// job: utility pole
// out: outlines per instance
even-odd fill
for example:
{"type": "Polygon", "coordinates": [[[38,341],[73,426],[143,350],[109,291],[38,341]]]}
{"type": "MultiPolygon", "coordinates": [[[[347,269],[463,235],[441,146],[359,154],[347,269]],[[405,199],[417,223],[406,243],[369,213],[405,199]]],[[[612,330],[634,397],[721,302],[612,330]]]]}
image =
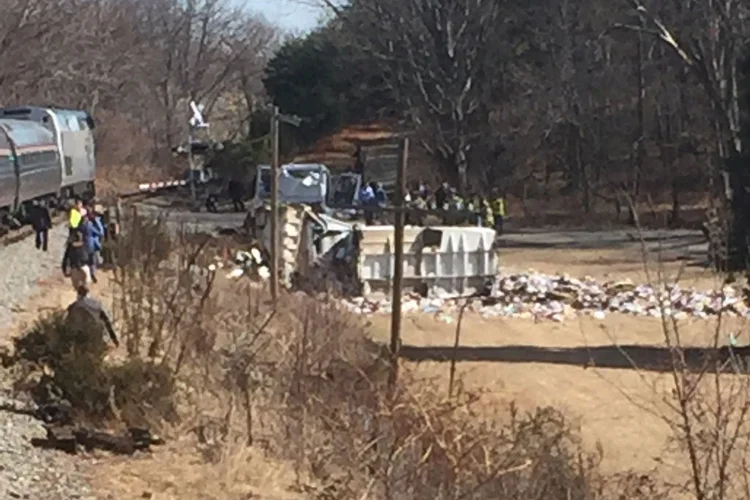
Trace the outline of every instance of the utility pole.
{"type": "Polygon", "coordinates": [[[409,142],[408,136],[401,139],[395,198],[395,209],[394,243],[395,247],[392,298],[391,328],[390,349],[391,363],[389,375],[389,386],[393,391],[398,377],[398,362],[401,339],[402,291],[404,244],[405,207],[404,203],[406,190],[406,171],[408,162],[409,142]]]}
{"type": "Polygon", "coordinates": [[[278,106],[274,106],[271,121],[271,136],[272,150],[271,173],[271,240],[270,250],[271,258],[271,292],[273,304],[275,308],[278,300],[279,286],[280,238],[279,204],[279,190],[278,185],[280,165],[279,152],[279,123],[283,122],[294,126],[299,127],[303,119],[295,115],[290,115],[280,114],[278,106]]]}
{"type": "Polygon", "coordinates": [[[188,160],[190,180],[190,187],[191,199],[195,202],[197,197],[196,193],[195,178],[194,161],[192,147],[193,143],[192,124],[189,124],[188,131],[188,160]]]}
{"type": "Polygon", "coordinates": [[[274,105],[271,121],[271,142],[272,148],[271,171],[271,219],[270,223],[271,237],[270,251],[271,257],[271,293],[273,306],[276,307],[278,298],[279,246],[279,218],[278,195],[279,153],[279,108],[274,105]]]}

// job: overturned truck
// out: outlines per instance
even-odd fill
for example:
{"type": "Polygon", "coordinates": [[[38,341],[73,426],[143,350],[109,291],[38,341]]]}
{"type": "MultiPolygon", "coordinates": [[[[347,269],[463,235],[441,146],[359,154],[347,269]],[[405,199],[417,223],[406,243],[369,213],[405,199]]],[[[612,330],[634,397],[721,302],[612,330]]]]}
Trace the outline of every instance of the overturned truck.
{"type": "MultiPolygon", "coordinates": [[[[333,289],[338,293],[361,296],[388,295],[391,291],[395,266],[394,227],[390,225],[367,226],[358,222],[342,221],[316,211],[306,205],[288,205],[280,209],[281,233],[281,279],[287,286],[309,290],[333,289]]],[[[488,291],[493,285],[497,272],[497,257],[493,246],[495,231],[487,228],[442,226],[430,227],[406,226],[404,234],[403,287],[417,291],[424,296],[458,296],[478,294],[488,291]]],[[[262,244],[268,249],[271,240],[270,225],[265,225],[259,236],[262,244]]]]}

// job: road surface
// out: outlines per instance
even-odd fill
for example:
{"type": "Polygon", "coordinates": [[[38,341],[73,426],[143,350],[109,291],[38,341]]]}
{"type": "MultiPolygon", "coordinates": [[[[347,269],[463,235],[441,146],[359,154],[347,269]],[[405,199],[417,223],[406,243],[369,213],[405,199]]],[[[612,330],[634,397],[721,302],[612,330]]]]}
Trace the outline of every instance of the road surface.
{"type": "MultiPolygon", "coordinates": [[[[502,247],[509,248],[568,249],[618,249],[639,248],[642,243],[649,252],[660,252],[674,256],[691,257],[706,256],[707,245],[701,232],[697,230],[676,229],[672,230],[635,230],[617,229],[597,231],[534,229],[520,229],[507,232],[500,240],[502,247]]],[[[220,229],[241,227],[247,214],[230,212],[214,213],[189,211],[184,206],[175,206],[170,199],[153,198],[136,205],[141,214],[162,217],[171,225],[178,225],[205,232],[215,232],[220,229]]]]}
{"type": "Polygon", "coordinates": [[[701,231],[680,229],[670,230],[621,230],[585,231],[581,230],[571,231],[539,230],[529,229],[509,232],[501,237],[501,246],[507,248],[570,249],[620,249],[639,248],[644,244],[648,252],[660,252],[676,256],[691,257],[705,256],[707,252],[707,244],[701,231]]]}

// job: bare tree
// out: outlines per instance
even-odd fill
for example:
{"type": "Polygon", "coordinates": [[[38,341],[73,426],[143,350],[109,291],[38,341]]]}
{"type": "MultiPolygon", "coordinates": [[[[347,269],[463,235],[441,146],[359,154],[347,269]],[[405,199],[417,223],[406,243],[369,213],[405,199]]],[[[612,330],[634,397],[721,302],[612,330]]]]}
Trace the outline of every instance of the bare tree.
{"type": "Polygon", "coordinates": [[[413,127],[422,131],[420,138],[423,146],[456,173],[460,188],[466,189],[468,185],[469,154],[476,139],[483,131],[476,126],[485,86],[492,80],[487,77],[491,51],[498,51],[497,35],[502,22],[499,0],[462,0],[455,2],[432,0],[383,1],[359,0],[343,11],[339,17],[343,30],[354,36],[354,43],[360,44],[380,65],[388,83],[405,107],[403,111],[413,127]]]}

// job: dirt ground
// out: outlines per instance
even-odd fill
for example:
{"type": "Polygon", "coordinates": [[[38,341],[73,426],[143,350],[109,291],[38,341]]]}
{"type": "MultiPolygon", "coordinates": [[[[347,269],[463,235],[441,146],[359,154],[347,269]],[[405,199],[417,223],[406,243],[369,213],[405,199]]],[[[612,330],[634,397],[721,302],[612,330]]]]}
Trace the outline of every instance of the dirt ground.
{"type": "MultiPolygon", "coordinates": [[[[684,455],[675,452],[670,442],[672,432],[662,416],[673,418],[666,405],[671,393],[671,374],[655,371],[667,363],[663,328],[660,319],[611,314],[602,320],[582,315],[562,323],[511,318],[484,318],[468,314],[463,319],[460,344],[458,372],[466,388],[485,391],[485,404],[497,410],[515,402],[522,410],[548,404],[560,408],[581,427],[585,442],[593,448],[600,442],[604,455],[602,466],[606,472],[615,473],[630,469],[644,473],[657,470],[656,475],[673,480],[685,480],[688,465],[684,455]]],[[[590,276],[603,280],[632,279],[635,283],[653,282],[679,282],[681,286],[710,289],[723,283],[706,269],[680,261],[650,262],[646,273],[640,248],[634,247],[619,250],[507,249],[500,251],[502,267],[507,271],[533,270],[553,274],[564,273],[577,277],[590,276]]],[[[452,346],[457,326],[426,315],[412,315],[404,318],[402,336],[404,366],[418,378],[425,377],[447,384],[452,346]]],[[[685,346],[705,346],[713,342],[717,321],[691,320],[679,324],[685,346]]],[[[746,319],[723,319],[720,341],[725,344],[729,332],[738,333],[742,343],[748,342],[746,319]]],[[[385,340],[390,332],[390,317],[370,317],[371,332],[374,338],[385,340]]]]}
{"type": "MultiPolygon", "coordinates": [[[[593,448],[600,442],[604,455],[603,468],[612,473],[630,469],[646,473],[657,469],[657,475],[675,480],[684,479],[687,465],[680,454],[669,451],[671,430],[660,415],[669,415],[665,402],[670,388],[669,374],[633,369],[632,364],[652,368],[664,340],[659,320],[613,314],[600,321],[586,315],[561,323],[505,318],[484,319],[467,315],[462,331],[462,349],[458,372],[466,388],[484,390],[487,411],[503,411],[512,401],[524,409],[550,404],[564,410],[572,421],[579,423],[586,443],[593,448]],[[622,357],[622,350],[633,354],[632,362],[622,357]]],[[[182,435],[151,455],[128,459],[104,456],[90,457],[90,479],[100,498],[137,498],[148,491],[153,499],[192,498],[225,498],[230,491],[235,497],[263,492],[262,498],[283,500],[301,497],[287,489],[294,481],[294,469],[288,464],[276,463],[260,455],[237,456],[206,470],[188,435],[182,435]],[[224,485],[211,496],[216,484],[224,485]]],[[[512,248],[500,252],[504,269],[524,270],[530,268],[545,272],[611,279],[630,278],[639,283],[647,280],[639,249],[565,251],[560,249],[536,249],[512,248]]],[[[447,384],[449,363],[438,359],[446,357],[455,335],[455,324],[447,324],[427,315],[406,316],[403,321],[404,367],[415,375],[447,384]]],[[[62,276],[45,282],[44,292],[16,312],[16,327],[5,335],[15,335],[40,314],[69,304],[76,296],[62,276]]],[[[685,267],[683,260],[665,264],[663,270],[671,278],[679,274],[684,285],[709,288],[721,282],[699,267],[685,267]]],[[[686,344],[703,346],[711,341],[716,322],[695,320],[681,325],[686,344]]],[[[375,339],[387,339],[390,318],[379,316],[369,319],[370,329],[375,339]]],[[[108,305],[112,301],[106,274],[93,292],[108,305]]],[[[746,330],[744,322],[736,319],[725,324],[723,328],[737,332],[746,330]]],[[[655,265],[650,274],[655,280],[655,265]]]]}

